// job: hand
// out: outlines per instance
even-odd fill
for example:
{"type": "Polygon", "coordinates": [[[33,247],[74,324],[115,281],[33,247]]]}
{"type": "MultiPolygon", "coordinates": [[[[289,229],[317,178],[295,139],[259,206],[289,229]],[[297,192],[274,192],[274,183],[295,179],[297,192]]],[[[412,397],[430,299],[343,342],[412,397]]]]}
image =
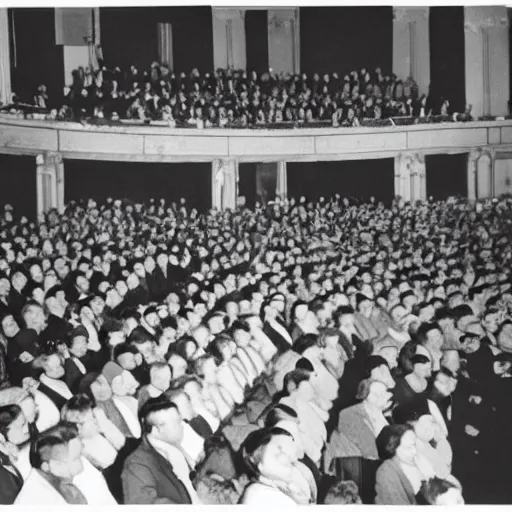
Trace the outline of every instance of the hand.
{"type": "Polygon", "coordinates": [[[482,402],[482,397],[473,395],[472,394],[469,398],[469,402],[478,405],[482,402]]]}
{"type": "Polygon", "coordinates": [[[29,353],[25,351],[19,356],[19,360],[23,363],[31,363],[34,359],[34,357],[29,353]]]}
{"type": "Polygon", "coordinates": [[[39,384],[40,383],[33,378],[31,377],[26,377],[22,379],[22,388],[28,390],[28,391],[37,389],[39,384]]]}
{"type": "Polygon", "coordinates": [[[65,359],[66,359],[70,358],[70,354],[68,348],[65,344],[59,344],[57,348],[59,354],[65,359]]]}
{"type": "Polygon", "coordinates": [[[465,428],[465,430],[466,434],[472,437],[474,437],[478,436],[480,432],[474,427],[470,425],[466,425],[465,428]]]}

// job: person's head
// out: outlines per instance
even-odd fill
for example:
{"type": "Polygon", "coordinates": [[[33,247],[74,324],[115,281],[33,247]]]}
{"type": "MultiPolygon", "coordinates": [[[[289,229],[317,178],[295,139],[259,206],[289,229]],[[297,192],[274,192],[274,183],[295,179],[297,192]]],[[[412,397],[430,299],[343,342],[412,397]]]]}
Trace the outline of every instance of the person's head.
{"type": "Polygon", "coordinates": [[[446,397],[451,395],[455,390],[458,382],[456,374],[447,368],[442,367],[436,374],[433,382],[433,386],[441,395],[446,397]]]}
{"type": "Polygon", "coordinates": [[[30,462],[33,467],[51,475],[59,480],[71,481],[83,471],[82,453],[83,447],[79,435],[77,427],[69,423],[61,423],[39,435],[32,447],[30,455],[30,462]]]}
{"type": "Polygon", "coordinates": [[[304,334],[297,339],[294,344],[293,350],[304,357],[309,358],[317,358],[321,356],[323,349],[319,346],[318,341],[318,336],[314,334],[304,334]]]}
{"type": "Polygon", "coordinates": [[[76,425],[80,438],[83,439],[93,438],[100,433],[100,429],[93,411],[95,404],[93,400],[88,395],[81,393],[75,395],[65,403],[61,411],[61,419],[66,422],[76,425]]]}
{"type": "Polygon", "coordinates": [[[171,367],[166,363],[162,362],[153,363],[150,367],[150,381],[153,386],[160,391],[163,392],[167,391],[169,389],[172,378],[172,372],[171,367]]]}
{"type": "Polygon", "coordinates": [[[416,439],[416,435],[413,429],[410,425],[395,424],[393,425],[386,425],[379,434],[376,440],[377,447],[380,459],[385,460],[396,458],[398,461],[406,464],[413,465],[417,456],[416,439]]]}
{"type": "Polygon", "coordinates": [[[395,386],[395,382],[391,374],[390,369],[388,365],[386,360],[382,357],[377,355],[373,355],[368,357],[365,361],[365,368],[367,373],[367,377],[373,380],[381,382],[386,385],[387,389],[393,389],[395,386]]]}
{"type": "Polygon", "coordinates": [[[29,424],[25,415],[20,405],[13,404],[0,407],[0,433],[5,440],[17,446],[19,446],[29,441],[30,437],[29,424]]]}
{"type": "Polygon", "coordinates": [[[354,329],[354,312],[351,306],[340,306],[335,313],[335,317],[337,320],[337,325],[340,329],[350,331],[354,329]]]}
{"type": "Polygon", "coordinates": [[[135,370],[142,362],[142,356],[136,348],[127,343],[121,343],[123,344],[116,345],[113,350],[113,360],[119,364],[124,370],[131,371],[135,370]]]}
{"type": "Polygon", "coordinates": [[[410,359],[412,366],[412,373],[418,377],[422,379],[427,379],[431,377],[432,371],[432,361],[426,355],[420,354],[414,354],[410,359]]]}
{"type": "Polygon", "coordinates": [[[34,364],[42,368],[46,376],[52,379],[61,379],[65,375],[65,371],[62,359],[60,355],[56,353],[48,355],[43,355],[34,361],[34,364]]]}
{"type": "Polygon", "coordinates": [[[196,415],[190,399],[188,395],[183,388],[178,388],[171,391],[167,391],[165,394],[171,402],[175,404],[183,420],[189,421],[193,419],[196,415]]]}
{"type": "Polygon", "coordinates": [[[357,399],[363,401],[381,411],[386,411],[391,405],[392,394],[388,389],[386,385],[382,382],[370,379],[365,379],[359,383],[356,396],[357,399]]]}
{"type": "Polygon", "coordinates": [[[474,353],[478,351],[481,345],[479,336],[471,333],[467,333],[460,337],[460,342],[463,350],[466,354],[470,354],[474,353]]]}
{"type": "Polygon", "coordinates": [[[432,478],[423,482],[420,491],[421,495],[425,498],[426,502],[431,505],[448,506],[464,505],[464,499],[460,488],[453,483],[444,479],[437,477],[432,478]]]}
{"type": "Polygon", "coordinates": [[[330,487],[324,500],[323,504],[328,505],[356,505],[362,503],[361,499],[359,495],[359,490],[357,484],[351,480],[344,480],[335,483],[330,487]]]}
{"type": "Polygon", "coordinates": [[[112,397],[112,390],[105,376],[100,373],[87,373],[81,380],[79,386],[79,391],[85,393],[86,393],[94,399],[96,403],[109,401],[112,397]]]}
{"type": "Polygon", "coordinates": [[[139,411],[139,418],[144,436],[148,435],[154,438],[172,445],[179,445],[183,438],[183,423],[182,418],[176,405],[169,400],[164,394],[156,398],[151,398],[144,403],[139,411]]]}
{"type": "Polygon", "coordinates": [[[20,331],[20,328],[13,315],[11,314],[6,314],[2,319],[1,323],[2,331],[6,338],[10,339],[17,335],[20,331]]]}
{"type": "Polygon", "coordinates": [[[299,368],[287,373],[284,378],[283,383],[283,388],[288,395],[295,394],[299,396],[301,400],[308,402],[313,400],[315,396],[315,391],[310,381],[311,373],[304,369],[299,368]]]}
{"type": "Polygon", "coordinates": [[[439,351],[443,345],[444,339],[442,331],[438,324],[434,323],[422,323],[419,328],[416,335],[418,342],[427,347],[439,351]]]}
{"type": "Polygon", "coordinates": [[[35,301],[29,301],[23,308],[21,314],[27,328],[37,330],[35,331],[39,332],[45,327],[46,323],[43,307],[35,301]]]}
{"type": "Polygon", "coordinates": [[[255,478],[263,477],[275,483],[290,482],[292,478],[296,460],[296,452],[292,435],[285,430],[277,427],[267,429],[261,429],[250,433],[242,444],[241,450],[243,463],[248,473],[255,478]]]}
{"type": "Polygon", "coordinates": [[[512,322],[508,320],[502,323],[498,330],[496,335],[499,348],[504,352],[512,352],[512,322]]]}
{"type": "Polygon", "coordinates": [[[393,419],[396,424],[407,424],[413,427],[415,433],[417,438],[429,444],[435,437],[437,427],[436,422],[429,409],[427,398],[416,398],[406,403],[398,405],[393,411],[393,419]]]}
{"type": "Polygon", "coordinates": [[[88,339],[89,337],[87,329],[81,325],[71,331],[66,339],[66,343],[68,347],[69,351],[71,355],[77,358],[82,358],[87,354],[88,348],[88,339]]]}

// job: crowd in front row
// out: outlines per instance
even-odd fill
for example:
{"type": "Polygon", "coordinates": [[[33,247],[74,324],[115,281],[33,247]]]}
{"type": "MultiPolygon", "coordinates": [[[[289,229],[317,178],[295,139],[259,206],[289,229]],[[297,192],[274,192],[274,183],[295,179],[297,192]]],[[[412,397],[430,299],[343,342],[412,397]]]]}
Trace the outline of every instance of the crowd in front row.
{"type": "Polygon", "coordinates": [[[0,504],[317,504],[409,504],[512,503],[508,472],[512,449],[507,419],[512,387],[512,281],[510,276],[512,199],[472,202],[462,199],[410,204],[398,199],[388,208],[373,201],[355,204],[338,196],[315,203],[291,199],[243,210],[203,213],[163,201],[143,205],[122,200],[70,204],[62,214],[50,212],[40,224],[17,218],[7,206],[0,222],[0,504]]]}
{"type": "Polygon", "coordinates": [[[419,92],[417,83],[411,77],[404,81],[394,75],[388,76],[379,68],[372,70],[363,68],[345,75],[336,73],[294,74],[279,75],[272,71],[261,74],[231,69],[222,69],[201,74],[196,68],[189,73],[175,73],[165,65],[153,63],[148,71],[141,72],[134,66],[125,71],[103,65],[97,70],[79,68],[73,72],[73,78],[64,90],[64,105],[57,104],[56,94],[49,94],[44,85],[40,86],[34,98],[34,104],[50,113],[49,119],[64,120],[106,122],[125,120],[140,122],[159,122],[172,127],[228,127],[233,128],[316,125],[357,127],[362,123],[383,123],[382,120],[399,117],[426,119],[433,115],[453,120],[467,121],[471,119],[470,111],[458,114],[454,118],[448,99],[436,96],[434,91],[430,91],[428,96],[419,92]]]}

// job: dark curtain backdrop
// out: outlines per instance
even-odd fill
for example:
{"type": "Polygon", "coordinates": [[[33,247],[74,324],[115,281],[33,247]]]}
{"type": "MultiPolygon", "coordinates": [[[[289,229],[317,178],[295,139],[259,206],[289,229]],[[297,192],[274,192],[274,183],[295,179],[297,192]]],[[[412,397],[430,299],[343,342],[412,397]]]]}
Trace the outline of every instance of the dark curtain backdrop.
{"type": "Polygon", "coordinates": [[[24,156],[0,154],[0,210],[2,210],[7,203],[13,206],[18,216],[25,216],[32,220],[36,220],[37,214],[36,168],[36,160],[34,156],[24,156]]]}
{"type": "Polygon", "coordinates": [[[370,70],[380,67],[385,74],[391,73],[392,69],[393,43],[393,7],[372,6],[370,7],[300,7],[300,59],[301,71],[306,73],[321,72],[335,72],[345,74],[353,70],[359,70],[363,67],[370,70]]]}
{"type": "Polygon", "coordinates": [[[253,210],[255,205],[256,197],[256,168],[257,164],[253,162],[239,163],[239,196],[244,196],[246,200],[245,206],[253,210]]]}
{"type": "Polygon", "coordinates": [[[382,201],[388,204],[393,200],[394,192],[394,158],[386,159],[313,162],[287,162],[288,196],[298,198],[304,196],[309,200],[316,200],[322,197],[328,198],[333,196],[337,193],[342,197],[355,197],[367,200],[373,196],[378,201],[382,201]]]}
{"type": "Polygon", "coordinates": [[[201,211],[207,211],[211,206],[211,163],[157,163],[65,160],[65,201],[93,198],[98,201],[104,201],[107,197],[118,198],[126,198],[147,203],[152,198],[158,199],[165,198],[166,202],[179,201],[181,197],[185,198],[189,206],[194,207],[201,211]]]}
{"type": "Polygon", "coordinates": [[[259,73],[265,72],[269,70],[268,39],[268,10],[246,10],[245,15],[246,47],[246,66],[248,71],[255,71],[259,73]]]}
{"type": "Polygon", "coordinates": [[[190,6],[188,7],[140,7],[135,8],[117,7],[105,7],[100,9],[101,23],[101,40],[104,59],[108,65],[117,65],[124,69],[128,69],[132,63],[142,70],[147,69],[158,56],[157,35],[157,22],[168,23],[172,24],[173,42],[173,52],[174,70],[188,72],[195,67],[201,72],[213,71],[213,31],[211,6],[190,6]]]}
{"type": "Polygon", "coordinates": [[[55,17],[53,8],[12,8],[8,11],[10,26],[11,74],[12,88],[23,100],[32,103],[32,98],[38,86],[42,84],[46,85],[48,90],[50,106],[60,107],[62,105],[63,89],[65,83],[63,47],[55,45],[55,17]]]}
{"type": "MultiPolygon", "coordinates": [[[[465,53],[464,17],[464,6],[451,6],[447,7],[431,7],[429,17],[430,55],[431,94],[433,100],[444,98],[449,100],[453,111],[463,112],[466,104],[465,53]]],[[[475,77],[476,80],[481,80],[481,77],[475,77]]]]}
{"type": "Polygon", "coordinates": [[[443,200],[451,196],[460,196],[467,197],[467,153],[451,155],[427,155],[425,160],[426,164],[426,171],[427,197],[431,196],[436,200],[443,200]]]}

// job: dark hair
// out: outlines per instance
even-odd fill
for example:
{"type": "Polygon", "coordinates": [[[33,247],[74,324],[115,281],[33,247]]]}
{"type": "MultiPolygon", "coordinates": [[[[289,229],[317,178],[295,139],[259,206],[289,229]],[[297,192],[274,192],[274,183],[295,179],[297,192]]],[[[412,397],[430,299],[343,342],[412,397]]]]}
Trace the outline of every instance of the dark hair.
{"type": "Polygon", "coordinates": [[[71,423],[78,423],[75,421],[70,419],[73,415],[80,414],[84,413],[96,406],[94,398],[84,393],[80,393],[75,395],[66,402],[61,411],[61,416],[62,420],[71,423]]]}
{"type": "Polygon", "coordinates": [[[42,464],[50,460],[52,455],[52,452],[55,447],[68,445],[68,443],[74,439],[80,438],[76,425],[68,422],[61,422],[56,426],[51,428],[37,437],[32,446],[30,452],[30,464],[36,469],[41,469],[42,464]]]}
{"type": "Polygon", "coordinates": [[[266,428],[257,430],[250,433],[242,444],[240,451],[243,463],[247,471],[251,476],[258,477],[260,476],[259,465],[262,448],[269,444],[274,436],[286,436],[292,438],[291,434],[285,430],[278,427],[273,427],[269,429],[266,428]]]}
{"type": "Polygon", "coordinates": [[[140,422],[143,434],[150,434],[154,425],[152,422],[151,418],[154,413],[165,410],[172,409],[178,410],[177,406],[164,395],[153,398],[149,398],[140,408],[138,413],[139,421],[140,422]]]}
{"type": "Polygon", "coordinates": [[[423,354],[416,354],[412,356],[410,360],[413,367],[413,369],[416,364],[424,364],[431,363],[431,361],[428,357],[423,354]]]}
{"type": "Polygon", "coordinates": [[[385,358],[379,355],[371,355],[364,359],[364,366],[366,378],[371,378],[371,374],[372,370],[381,366],[385,366],[389,368],[389,366],[385,358]]]}
{"type": "Polygon", "coordinates": [[[117,358],[126,353],[130,353],[134,355],[138,354],[138,350],[133,346],[125,342],[120,344],[113,347],[113,351],[112,354],[113,360],[117,362],[117,358]]]}
{"type": "Polygon", "coordinates": [[[427,340],[428,336],[428,333],[433,330],[441,330],[440,326],[435,322],[430,322],[432,323],[425,323],[421,324],[416,333],[416,341],[420,344],[424,345],[427,340]]]}
{"type": "Polygon", "coordinates": [[[438,497],[446,493],[451,489],[459,489],[456,485],[449,481],[442,479],[438,477],[434,477],[427,481],[423,481],[420,490],[421,494],[428,504],[435,505],[438,497]]]}
{"type": "Polygon", "coordinates": [[[413,399],[398,405],[393,411],[393,419],[395,424],[410,424],[419,420],[422,416],[431,415],[427,399],[423,397],[419,396],[413,399]]]}
{"type": "Polygon", "coordinates": [[[22,412],[22,410],[17,404],[13,404],[0,407],[0,433],[7,441],[7,435],[10,425],[19,417],[22,412]]]}
{"type": "Polygon", "coordinates": [[[380,459],[385,460],[392,459],[396,454],[397,448],[398,448],[405,433],[409,431],[413,431],[412,427],[409,425],[394,424],[396,425],[386,425],[379,434],[376,440],[377,447],[380,459]]]}
{"type": "Polygon", "coordinates": [[[173,344],[172,348],[174,353],[178,355],[187,361],[188,361],[187,352],[187,347],[188,343],[193,343],[198,350],[198,345],[194,338],[190,336],[185,336],[180,338],[177,342],[173,344]]]}
{"type": "Polygon", "coordinates": [[[327,492],[327,494],[322,503],[326,505],[347,504],[360,504],[359,489],[356,483],[351,480],[344,480],[334,483],[327,492]]]}
{"type": "Polygon", "coordinates": [[[319,347],[324,348],[326,347],[326,338],[333,337],[337,337],[339,344],[339,340],[340,334],[339,330],[331,327],[327,327],[329,328],[325,328],[321,329],[319,334],[317,343],[319,347]]]}
{"type": "Polygon", "coordinates": [[[290,312],[290,318],[291,322],[294,322],[295,320],[295,315],[297,308],[301,306],[306,306],[308,309],[308,305],[307,302],[304,301],[299,299],[293,305],[290,312]]]}
{"type": "Polygon", "coordinates": [[[314,373],[315,371],[314,367],[310,360],[304,357],[302,357],[296,362],[295,369],[299,369],[306,370],[306,371],[314,373]]]}
{"type": "Polygon", "coordinates": [[[308,333],[310,334],[305,334],[299,337],[295,342],[293,346],[293,350],[299,354],[303,354],[306,350],[314,346],[318,346],[318,337],[316,334],[312,334],[308,333]]]}
{"type": "Polygon", "coordinates": [[[286,395],[284,396],[289,396],[289,392],[288,388],[290,383],[294,384],[297,389],[301,382],[308,381],[310,380],[310,372],[306,370],[302,369],[296,369],[287,373],[284,378],[283,383],[283,390],[286,395]]]}
{"type": "Polygon", "coordinates": [[[284,404],[277,404],[270,409],[266,415],[264,422],[265,428],[271,428],[275,426],[280,421],[289,419],[291,416],[294,420],[298,420],[298,415],[296,411],[292,408],[284,404]]]}
{"type": "Polygon", "coordinates": [[[405,344],[401,349],[399,353],[398,359],[400,368],[405,375],[411,373],[413,370],[413,365],[411,359],[416,353],[417,348],[418,344],[412,340],[405,343],[405,344]]]}

